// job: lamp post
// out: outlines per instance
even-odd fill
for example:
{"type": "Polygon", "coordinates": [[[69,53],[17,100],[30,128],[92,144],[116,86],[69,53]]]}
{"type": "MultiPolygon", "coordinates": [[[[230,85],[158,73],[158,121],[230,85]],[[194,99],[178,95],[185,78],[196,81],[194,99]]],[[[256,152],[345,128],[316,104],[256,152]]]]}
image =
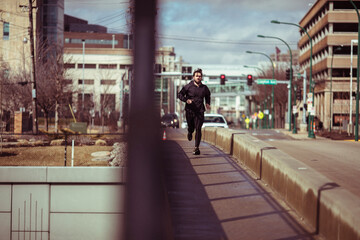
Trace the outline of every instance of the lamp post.
{"type": "MultiPolygon", "coordinates": [[[[330,120],[329,131],[331,134],[332,125],[333,123],[332,118],[333,120],[332,115],[332,105],[333,99],[332,86],[333,64],[334,52],[341,49],[341,47],[337,47],[337,48],[332,50],[331,66],[330,71],[330,108],[329,106],[330,110],[330,120]]],[[[350,97],[350,101],[352,101],[351,95],[350,97]]]]}
{"type": "Polygon", "coordinates": [[[289,89],[288,93],[289,95],[288,99],[289,99],[288,103],[288,107],[289,111],[288,110],[289,127],[289,131],[291,131],[291,122],[292,98],[291,96],[292,92],[292,80],[293,76],[292,67],[292,52],[290,46],[282,39],[277,37],[271,36],[257,35],[257,37],[262,38],[269,38],[276,39],[281,41],[288,47],[290,55],[290,74],[289,85],[289,89]]]}
{"type": "MultiPolygon", "coordinates": [[[[267,55],[265,53],[252,51],[246,51],[246,53],[253,54],[258,54],[262,55],[266,57],[270,60],[272,67],[272,78],[275,79],[275,73],[274,64],[271,58],[267,55]]],[[[272,106],[271,107],[272,111],[272,115],[274,115],[274,84],[272,87],[272,91],[271,95],[272,99],[272,104],[271,102],[272,106]]],[[[271,128],[274,128],[274,116],[272,116],[272,124],[271,128]]]]}
{"type": "MultiPolygon", "coordinates": [[[[293,125],[293,132],[291,133],[296,134],[297,134],[297,129],[296,118],[297,120],[296,114],[298,113],[294,113],[294,117],[293,122],[294,120],[293,125]]],[[[297,86],[295,83],[293,90],[294,88],[294,103],[296,106],[296,98],[297,86]]]]}
{"type": "MultiPolygon", "coordinates": [[[[268,129],[268,117],[267,119],[266,114],[264,114],[265,116],[263,127],[263,128],[268,129]]],[[[267,101],[268,101],[266,97],[264,100],[264,111],[263,111],[264,113],[267,108],[267,101]]]]}
{"type": "MultiPolygon", "coordinates": [[[[360,70],[359,72],[360,64],[360,48],[358,45],[357,50],[357,79],[356,98],[356,111],[355,130],[355,141],[358,141],[358,132],[359,114],[359,76],[360,70]]],[[[360,17],[358,9],[352,0],[349,0],[355,9],[357,13],[358,19],[358,43],[360,43],[360,17]]],[[[352,99],[351,95],[350,98],[351,99],[352,99]]]]}
{"type": "Polygon", "coordinates": [[[82,43],[83,57],[82,72],[82,110],[84,110],[84,74],[85,62],[84,57],[85,59],[85,39],[82,39],[82,43]]]}
{"type": "Polygon", "coordinates": [[[265,76],[266,75],[264,71],[260,68],[256,66],[253,66],[243,65],[243,67],[248,68],[253,68],[259,70],[261,73],[262,71],[263,76],[265,76]]]}
{"type": "MultiPolygon", "coordinates": [[[[309,92],[312,93],[312,103],[314,107],[314,96],[312,80],[312,39],[306,30],[301,26],[297,24],[285,22],[281,22],[276,20],[272,20],[271,23],[277,24],[281,24],[292,25],[301,28],[307,35],[309,39],[310,45],[310,60],[309,79],[309,92]]],[[[312,125],[313,117],[309,112],[309,120],[308,131],[309,129],[308,137],[311,138],[315,138],[312,125]]]]}

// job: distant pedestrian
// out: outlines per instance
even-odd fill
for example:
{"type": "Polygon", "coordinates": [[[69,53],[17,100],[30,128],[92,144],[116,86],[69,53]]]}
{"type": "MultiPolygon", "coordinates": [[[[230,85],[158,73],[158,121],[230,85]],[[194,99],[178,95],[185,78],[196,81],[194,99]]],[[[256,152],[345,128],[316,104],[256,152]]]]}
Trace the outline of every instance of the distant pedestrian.
{"type": "Polygon", "coordinates": [[[201,140],[201,130],[204,120],[204,112],[207,110],[210,110],[210,92],[207,86],[202,83],[202,79],[203,75],[201,69],[196,69],[193,74],[193,80],[183,87],[178,94],[178,98],[182,101],[186,103],[185,109],[187,125],[188,125],[188,132],[187,137],[190,142],[193,136],[193,132],[196,131],[195,136],[195,148],[193,152],[194,155],[199,155],[200,153],[199,147],[201,140]],[[206,110],[204,105],[204,99],[206,104],[206,110]]]}

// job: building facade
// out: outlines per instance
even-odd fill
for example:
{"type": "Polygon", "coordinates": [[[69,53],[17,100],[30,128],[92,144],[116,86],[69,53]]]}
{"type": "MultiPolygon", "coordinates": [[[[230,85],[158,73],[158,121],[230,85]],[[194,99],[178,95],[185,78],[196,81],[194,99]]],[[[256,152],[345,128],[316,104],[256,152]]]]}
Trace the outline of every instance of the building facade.
{"type": "MultiPolygon", "coordinates": [[[[356,11],[349,1],[345,0],[332,1],[328,0],[318,0],[310,9],[299,23],[308,33],[311,37],[312,41],[312,79],[314,83],[314,99],[315,115],[326,130],[331,128],[352,131],[352,126],[355,121],[355,98],[356,81],[351,81],[352,78],[356,78],[357,44],[352,47],[352,40],[357,40],[358,32],[358,19],[356,11]],[[351,50],[354,55],[353,60],[353,71],[351,74],[351,50]]],[[[310,42],[306,33],[300,30],[301,37],[299,41],[300,54],[299,61],[301,69],[309,76],[310,62],[310,42]]],[[[353,1],[359,9],[360,7],[360,1],[353,1]]]]}
{"type": "Polygon", "coordinates": [[[108,117],[116,112],[117,118],[121,119],[124,111],[124,106],[127,107],[131,83],[130,82],[133,60],[133,52],[130,45],[129,36],[121,34],[78,32],[64,32],[64,49],[65,61],[67,65],[68,75],[74,92],[73,99],[77,110],[82,111],[93,117],[106,115],[108,117]]]}
{"type": "MultiPolygon", "coordinates": [[[[29,1],[25,0],[14,1],[12,0],[2,0],[0,10],[0,26],[2,30],[0,34],[0,58],[2,62],[7,62],[10,73],[16,71],[23,71],[30,68],[30,48],[29,29],[30,25],[29,16],[29,1]]],[[[61,45],[63,41],[64,17],[64,0],[44,1],[35,0],[33,3],[33,22],[34,46],[41,42],[46,44],[50,44],[54,42],[61,45]]]]}

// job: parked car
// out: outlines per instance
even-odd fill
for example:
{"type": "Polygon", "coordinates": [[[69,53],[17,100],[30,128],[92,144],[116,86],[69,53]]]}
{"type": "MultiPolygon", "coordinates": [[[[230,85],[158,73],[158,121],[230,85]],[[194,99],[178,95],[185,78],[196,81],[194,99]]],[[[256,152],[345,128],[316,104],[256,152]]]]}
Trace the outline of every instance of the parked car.
{"type": "Polygon", "coordinates": [[[168,127],[179,128],[179,123],[178,116],[174,113],[168,113],[170,114],[166,114],[162,116],[161,121],[161,126],[164,127],[168,127]]]}
{"type": "Polygon", "coordinates": [[[204,122],[202,127],[217,127],[228,128],[228,125],[226,120],[224,116],[220,114],[209,114],[205,113],[204,118],[204,122]]]}

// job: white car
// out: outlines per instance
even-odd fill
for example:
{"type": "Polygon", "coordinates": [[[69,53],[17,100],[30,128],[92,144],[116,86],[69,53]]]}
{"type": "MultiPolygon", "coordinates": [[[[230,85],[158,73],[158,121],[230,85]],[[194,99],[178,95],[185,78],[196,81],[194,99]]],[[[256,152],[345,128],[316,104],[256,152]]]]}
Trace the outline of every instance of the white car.
{"type": "Polygon", "coordinates": [[[217,127],[228,128],[228,125],[226,120],[224,116],[220,114],[209,114],[205,113],[204,118],[204,122],[202,128],[207,127],[217,127]]]}

